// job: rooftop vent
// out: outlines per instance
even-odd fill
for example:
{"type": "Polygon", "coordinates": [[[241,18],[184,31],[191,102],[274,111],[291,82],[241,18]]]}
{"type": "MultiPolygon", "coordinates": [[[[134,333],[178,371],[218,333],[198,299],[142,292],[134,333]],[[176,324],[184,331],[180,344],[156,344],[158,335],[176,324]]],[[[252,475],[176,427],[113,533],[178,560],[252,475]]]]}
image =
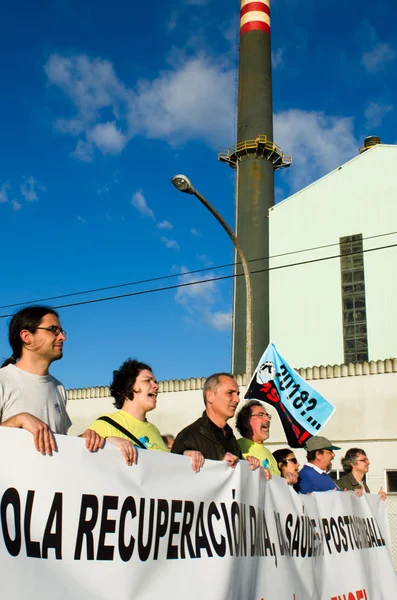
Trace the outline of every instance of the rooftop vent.
{"type": "Polygon", "coordinates": [[[358,150],[360,154],[371,148],[376,145],[380,144],[381,142],[380,138],[377,136],[375,136],[371,135],[373,136],[368,136],[364,141],[364,147],[358,150]]]}

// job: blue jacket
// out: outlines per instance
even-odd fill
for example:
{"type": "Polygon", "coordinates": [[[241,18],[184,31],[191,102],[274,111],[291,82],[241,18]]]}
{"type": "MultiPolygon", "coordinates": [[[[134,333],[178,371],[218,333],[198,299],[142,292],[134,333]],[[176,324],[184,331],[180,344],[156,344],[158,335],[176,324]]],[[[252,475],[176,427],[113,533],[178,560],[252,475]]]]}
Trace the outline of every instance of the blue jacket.
{"type": "Polygon", "coordinates": [[[339,490],[336,484],[328,474],[324,473],[320,474],[313,468],[305,465],[299,473],[299,477],[295,489],[300,493],[305,494],[315,492],[321,492],[333,490],[339,490]]]}

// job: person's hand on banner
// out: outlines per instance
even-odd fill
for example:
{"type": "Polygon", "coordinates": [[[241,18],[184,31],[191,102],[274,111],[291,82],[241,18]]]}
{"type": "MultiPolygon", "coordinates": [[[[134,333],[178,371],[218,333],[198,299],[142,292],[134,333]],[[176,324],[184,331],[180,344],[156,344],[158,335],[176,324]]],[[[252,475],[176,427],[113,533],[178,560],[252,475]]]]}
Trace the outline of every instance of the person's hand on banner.
{"type": "Polygon", "coordinates": [[[381,487],[378,493],[381,499],[381,500],[385,501],[387,496],[386,492],[384,491],[382,487],[381,487]]]}
{"type": "Polygon", "coordinates": [[[99,449],[103,448],[105,441],[106,440],[102,437],[95,431],[91,429],[87,429],[84,433],[79,436],[80,437],[85,438],[86,444],[86,448],[91,452],[95,452],[99,449]]]}
{"type": "Polygon", "coordinates": [[[30,413],[22,412],[0,424],[2,426],[21,428],[30,432],[33,436],[35,448],[42,454],[52,455],[52,452],[57,450],[55,439],[48,425],[30,413]]]}
{"type": "Polygon", "coordinates": [[[293,485],[297,483],[298,479],[298,473],[289,472],[285,472],[285,474],[284,476],[286,480],[288,485],[293,485]]]}
{"type": "Polygon", "coordinates": [[[229,452],[227,452],[224,456],[222,460],[227,462],[232,468],[235,468],[239,459],[238,457],[234,455],[229,452]]]}
{"type": "Polygon", "coordinates": [[[257,469],[260,465],[260,460],[253,456],[246,456],[246,459],[245,459],[250,465],[251,470],[253,471],[257,469]]]}
{"type": "Polygon", "coordinates": [[[191,462],[192,468],[194,472],[199,472],[201,467],[203,467],[205,459],[201,452],[193,450],[186,450],[183,454],[184,456],[188,456],[191,458],[191,462]]]}
{"type": "Polygon", "coordinates": [[[120,450],[124,458],[127,465],[130,466],[137,463],[137,452],[135,447],[131,441],[115,436],[110,436],[105,439],[109,442],[117,446],[120,450]]]}

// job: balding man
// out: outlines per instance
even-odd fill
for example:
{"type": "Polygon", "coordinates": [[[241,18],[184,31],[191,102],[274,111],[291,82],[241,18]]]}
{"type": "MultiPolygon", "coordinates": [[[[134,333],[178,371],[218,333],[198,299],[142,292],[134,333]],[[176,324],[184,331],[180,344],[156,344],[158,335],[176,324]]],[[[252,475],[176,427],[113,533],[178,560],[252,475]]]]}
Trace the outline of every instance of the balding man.
{"type": "MultiPolygon", "coordinates": [[[[228,373],[216,373],[207,378],[203,390],[205,409],[201,417],[196,421],[181,431],[177,436],[171,451],[172,453],[183,454],[187,451],[199,451],[206,459],[227,461],[231,467],[235,467],[238,461],[242,456],[239,446],[231,428],[226,422],[233,417],[239,403],[239,387],[233,376],[228,373]]],[[[253,470],[259,466],[259,460],[251,456],[246,458],[253,470]]]]}

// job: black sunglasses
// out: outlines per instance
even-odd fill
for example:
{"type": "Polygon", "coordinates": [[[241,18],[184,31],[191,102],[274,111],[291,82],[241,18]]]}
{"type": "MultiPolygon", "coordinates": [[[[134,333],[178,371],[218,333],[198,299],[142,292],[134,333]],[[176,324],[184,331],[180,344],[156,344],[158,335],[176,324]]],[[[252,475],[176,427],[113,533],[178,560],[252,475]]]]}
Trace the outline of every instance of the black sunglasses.
{"type": "Polygon", "coordinates": [[[295,464],[299,463],[298,462],[297,458],[293,457],[295,458],[289,458],[285,459],[285,462],[293,462],[295,464]]]}

